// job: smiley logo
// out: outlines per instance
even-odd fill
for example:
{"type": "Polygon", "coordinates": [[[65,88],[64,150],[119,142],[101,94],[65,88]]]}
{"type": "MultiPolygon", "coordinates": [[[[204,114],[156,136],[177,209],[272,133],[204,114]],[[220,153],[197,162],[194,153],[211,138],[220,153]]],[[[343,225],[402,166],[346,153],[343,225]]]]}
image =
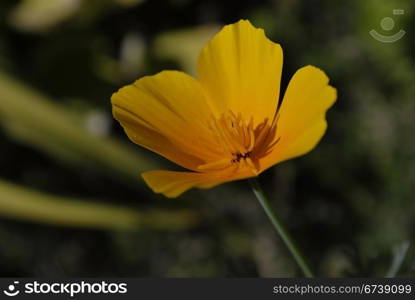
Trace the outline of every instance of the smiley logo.
{"type": "MultiPolygon", "coordinates": [[[[400,30],[396,33],[392,35],[384,35],[379,33],[374,29],[373,29],[369,31],[369,32],[372,37],[377,40],[384,43],[392,43],[397,41],[402,38],[405,34],[406,32],[402,29],[400,30]]],[[[386,17],[381,20],[380,25],[382,29],[386,31],[390,31],[394,28],[395,24],[394,20],[390,17],[386,17]]],[[[402,15],[404,14],[404,10],[402,9],[394,9],[393,12],[394,15],[402,15]]]]}
{"type": "Polygon", "coordinates": [[[3,291],[5,295],[12,297],[13,297],[19,294],[20,292],[17,288],[16,290],[16,285],[19,284],[19,281],[14,281],[14,283],[9,285],[7,289],[3,291]]]}

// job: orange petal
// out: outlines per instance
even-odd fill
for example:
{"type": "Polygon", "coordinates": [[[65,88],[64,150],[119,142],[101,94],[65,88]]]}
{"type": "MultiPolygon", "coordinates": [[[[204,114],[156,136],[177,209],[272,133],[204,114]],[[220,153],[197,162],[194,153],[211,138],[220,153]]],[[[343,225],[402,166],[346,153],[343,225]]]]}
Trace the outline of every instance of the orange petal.
{"type": "Polygon", "coordinates": [[[327,127],[325,118],[326,112],[334,103],[337,96],[336,89],[328,85],[329,79],[323,71],[313,66],[307,66],[298,70],[292,78],[288,86],[282,103],[278,113],[279,119],[278,119],[276,136],[281,138],[270,154],[261,160],[261,169],[265,169],[282,161],[305,154],[313,149],[317,144],[324,134],[327,127]]]}
{"type": "Polygon", "coordinates": [[[215,153],[211,148],[212,141],[205,122],[212,115],[206,101],[204,93],[198,81],[182,72],[172,71],[165,71],[152,76],[143,77],[133,84],[122,88],[112,96],[113,112],[114,116],[121,124],[132,141],[155,152],[188,169],[196,170],[198,166],[208,160],[216,159],[215,153]]]}
{"type": "Polygon", "coordinates": [[[198,173],[194,172],[181,172],[171,171],[157,170],[153,171],[145,172],[142,174],[143,178],[149,187],[156,193],[160,193],[170,198],[174,198],[194,187],[205,189],[206,188],[210,188],[225,182],[256,176],[254,174],[245,172],[243,173],[237,173],[230,170],[223,172],[198,173]]]}
{"type": "Polygon", "coordinates": [[[225,26],[204,48],[199,58],[198,69],[201,83],[209,95],[209,100],[217,115],[230,110],[236,113],[241,113],[248,121],[252,116],[256,125],[266,118],[273,119],[278,103],[283,57],[281,46],[272,42],[266,37],[263,30],[253,27],[249,21],[242,20],[234,24],[225,26]]]}

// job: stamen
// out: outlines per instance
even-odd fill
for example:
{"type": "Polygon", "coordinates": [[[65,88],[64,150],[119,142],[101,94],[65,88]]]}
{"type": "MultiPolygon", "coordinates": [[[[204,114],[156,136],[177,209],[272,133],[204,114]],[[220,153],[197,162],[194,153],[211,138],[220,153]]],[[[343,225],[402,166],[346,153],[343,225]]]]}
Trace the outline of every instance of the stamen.
{"type": "Polygon", "coordinates": [[[269,119],[265,119],[255,127],[253,117],[251,117],[247,123],[241,113],[236,114],[231,111],[223,114],[218,118],[212,117],[208,125],[208,127],[211,131],[218,148],[222,151],[224,158],[217,161],[207,163],[198,167],[201,170],[218,170],[227,168],[233,165],[238,165],[238,168],[250,168],[256,175],[259,171],[259,159],[270,153],[281,137],[276,138],[277,123],[278,117],[277,115],[269,125],[269,119]]]}

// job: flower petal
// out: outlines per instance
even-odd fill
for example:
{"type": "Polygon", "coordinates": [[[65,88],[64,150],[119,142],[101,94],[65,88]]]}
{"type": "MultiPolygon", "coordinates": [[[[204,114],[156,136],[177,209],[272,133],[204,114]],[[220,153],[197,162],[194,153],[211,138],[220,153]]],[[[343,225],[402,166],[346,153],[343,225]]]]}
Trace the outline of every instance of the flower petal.
{"type": "Polygon", "coordinates": [[[142,175],[145,181],[150,188],[156,193],[161,193],[168,197],[173,198],[178,196],[189,189],[193,187],[208,188],[220,183],[221,181],[214,180],[212,173],[181,172],[169,171],[157,170],[143,173],[142,175]]]}
{"type": "Polygon", "coordinates": [[[138,80],[133,84],[122,88],[112,96],[113,112],[114,116],[121,124],[132,141],[155,152],[188,169],[196,170],[198,166],[211,159],[216,159],[215,152],[210,149],[212,144],[211,137],[206,126],[206,121],[212,114],[207,104],[204,93],[198,81],[182,72],[172,71],[165,71],[152,76],[147,76],[138,80]]]}
{"type": "Polygon", "coordinates": [[[247,20],[242,20],[237,23],[225,26],[203,49],[199,58],[198,71],[201,83],[209,95],[209,99],[218,115],[229,110],[241,114],[248,119],[252,116],[257,124],[267,118],[271,120],[274,116],[278,103],[283,57],[282,50],[279,44],[274,43],[266,37],[263,30],[256,28],[247,20]]]}
{"type": "Polygon", "coordinates": [[[156,193],[160,193],[170,198],[174,198],[194,187],[205,189],[210,188],[225,182],[232,181],[255,176],[255,175],[249,172],[241,172],[235,173],[230,170],[223,172],[197,173],[195,172],[182,172],[159,170],[142,173],[143,178],[149,187],[156,193]]]}
{"type": "Polygon", "coordinates": [[[280,139],[270,154],[262,159],[260,168],[265,169],[282,161],[305,154],[313,149],[317,144],[324,134],[327,127],[325,116],[327,110],[332,106],[336,99],[337,95],[336,89],[328,85],[329,79],[323,71],[313,66],[307,66],[298,70],[292,78],[289,84],[280,108],[278,112],[277,135],[280,139]]]}

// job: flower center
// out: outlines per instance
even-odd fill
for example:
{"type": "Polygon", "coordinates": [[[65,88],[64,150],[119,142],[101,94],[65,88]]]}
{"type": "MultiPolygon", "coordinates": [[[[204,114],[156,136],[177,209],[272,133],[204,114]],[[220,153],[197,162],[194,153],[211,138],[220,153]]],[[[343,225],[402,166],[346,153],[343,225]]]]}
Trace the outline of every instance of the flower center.
{"type": "Polygon", "coordinates": [[[219,118],[212,117],[208,125],[211,132],[217,145],[217,149],[223,157],[223,159],[198,166],[202,170],[219,170],[234,165],[238,167],[247,167],[257,174],[260,168],[259,163],[259,159],[269,154],[272,149],[279,140],[276,136],[277,117],[270,123],[268,119],[263,119],[265,120],[255,126],[252,116],[248,121],[244,119],[240,113],[236,114],[231,111],[222,114],[219,118]]]}

